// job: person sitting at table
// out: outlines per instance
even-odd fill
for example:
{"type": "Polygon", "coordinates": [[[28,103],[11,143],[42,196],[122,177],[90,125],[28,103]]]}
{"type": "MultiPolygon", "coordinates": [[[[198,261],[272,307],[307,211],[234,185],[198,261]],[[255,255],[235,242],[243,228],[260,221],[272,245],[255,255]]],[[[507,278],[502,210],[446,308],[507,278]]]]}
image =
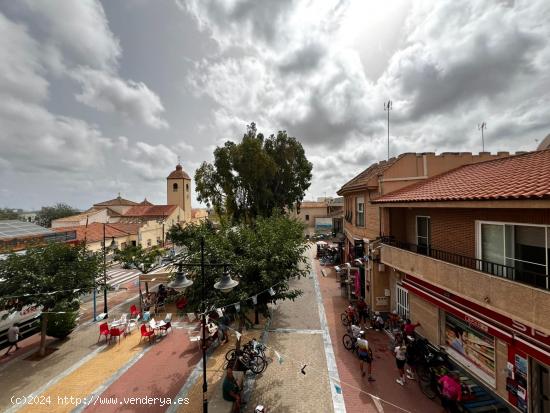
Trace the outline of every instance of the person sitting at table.
{"type": "Polygon", "coordinates": [[[158,300],[160,301],[164,301],[164,300],[167,296],[167,292],[165,287],[164,284],[160,284],[158,288],[158,300]]]}
{"type": "Polygon", "coordinates": [[[226,371],[226,376],[223,382],[222,388],[224,400],[234,402],[233,412],[240,412],[241,400],[241,390],[233,374],[233,367],[230,363],[226,371]]]}
{"type": "Polygon", "coordinates": [[[151,295],[151,293],[147,293],[143,299],[143,309],[148,312],[152,304],[151,295]]]}

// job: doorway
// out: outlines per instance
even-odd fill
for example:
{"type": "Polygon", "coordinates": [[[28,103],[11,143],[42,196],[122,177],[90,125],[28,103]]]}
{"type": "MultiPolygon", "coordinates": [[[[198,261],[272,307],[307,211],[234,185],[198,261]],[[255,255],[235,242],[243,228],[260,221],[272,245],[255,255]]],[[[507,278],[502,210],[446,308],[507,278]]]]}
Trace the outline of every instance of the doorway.
{"type": "Polygon", "coordinates": [[[532,398],[532,413],[543,413],[550,412],[550,368],[543,364],[533,360],[532,363],[531,390],[532,398]]]}

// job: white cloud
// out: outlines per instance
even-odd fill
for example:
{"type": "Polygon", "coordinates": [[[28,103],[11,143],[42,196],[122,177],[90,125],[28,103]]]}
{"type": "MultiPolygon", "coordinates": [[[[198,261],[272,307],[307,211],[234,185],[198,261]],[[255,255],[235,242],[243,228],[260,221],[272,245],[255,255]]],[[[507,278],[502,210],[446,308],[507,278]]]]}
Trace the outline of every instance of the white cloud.
{"type": "Polygon", "coordinates": [[[103,71],[82,68],[75,71],[73,76],[82,86],[82,92],[75,96],[78,101],[103,112],[112,112],[120,114],[129,120],[140,122],[156,129],[167,128],[169,124],[161,116],[164,109],[159,97],[142,82],[126,81],[103,71]]]}
{"type": "Polygon", "coordinates": [[[166,177],[167,171],[171,170],[177,164],[177,156],[173,149],[161,144],[155,145],[151,145],[144,142],[137,142],[130,148],[128,156],[121,161],[127,165],[142,178],[147,181],[159,181],[166,177]]]}

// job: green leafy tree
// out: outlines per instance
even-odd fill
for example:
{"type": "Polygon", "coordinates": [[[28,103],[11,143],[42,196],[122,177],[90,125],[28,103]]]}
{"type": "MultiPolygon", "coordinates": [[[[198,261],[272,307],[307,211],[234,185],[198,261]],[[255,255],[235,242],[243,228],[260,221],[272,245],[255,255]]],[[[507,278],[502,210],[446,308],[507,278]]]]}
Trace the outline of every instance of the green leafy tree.
{"type": "Polygon", "coordinates": [[[194,283],[185,293],[191,309],[199,311],[205,308],[220,307],[237,302],[241,302],[239,330],[244,323],[244,315],[247,310],[253,309],[267,315],[267,304],[277,300],[294,299],[300,295],[302,291],[290,288],[288,281],[292,278],[305,276],[309,271],[305,253],[307,245],[303,238],[303,224],[294,219],[281,214],[275,214],[270,217],[259,217],[253,225],[239,224],[233,227],[223,222],[217,230],[209,222],[173,228],[169,233],[169,237],[174,243],[183,247],[180,258],[183,263],[200,263],[200,238],[205,237],[205,259],[207,263],[230,263],[230,273],[239,281],[239,285],[227,294],[219,291],[212,287],[222,274],[223,268],[207,267],[205,273],[206,297],[204,302],[202,295],[202,282],[200,268],[186,269],[194,283]],[[267,291],[257,296],[257,306],[248,298],[274,286],[275,295],[271,296],[267,291]]]}
{"type": "Polygon", "coordinates": [[[47,336],[54,337],[59,339],[63,339],[67,337],[77,325],[78,317],[78,311],[80,307],[80,300],[74,300],[71,302],[59,301],[52,310],[54,312],[48,316],[47,336]]]}
{"type": "Polygon", "coordinates": [[[297,139],[289,136],[284,130],[265,138],[263,134],[257,132],[255,123],[247,125],[247,131],[240,143],[227,141],[223,147],[217,147],[214,152],[214,164],[204,162],[196,171],[195,178],[198,200],[214,207],[217,214],[221,215],[225,213],[234,222],[252,222],[258,216],[268,217],[275,211],[283,211],[301,202],[311,182],[312,164],[307,160],[303,147],[297,139]]]}
{"type": "Polygon", "coordinates": [[[11,304],[14,310],[20,310],[24,305],[33,305],[42,306],[40,354],[45,356],[46,344],[46,337],[49,317],[58,302],[73,303],[81,294],[94,288],[96,279],[102,272],[103,267],[101,254],[88,252],[84,244],[73,245],[62,243],[52,243],[42,247],[32,247],[27,250],[25,255],[10,254],[5,260],[0,260],[0,279],[4,280],[0,285],[0,298],[5,306],[11,304]]]}
{"type": "Polygon", "coordinates": [[[51,227],[51,222],[56,219],[62,218],[73,215],[77,214],[81,211],[63,203],[58,203],[53,206],[42,207],[40,211],[36,214],[36,223],[42,226],[47,227],[51,227]]]}
{"type": "Polygon", "coordinates": [[[144,249],[141,245],[135,246],[129,245],[121,250],[117,249],[114,251],[113,260],[120,263],[127,268],[135,268],[139,269],[144,273],[148,273],[157,266],[159,259],[163,254],[163,250],[158,245],[148,249],[144,249]]]}
{"type": "Polygon", "coordinates": [[[0,208],[0,220],[14,220],[19,219],[19,214],[10,209],[6,208],[0,208]]]}

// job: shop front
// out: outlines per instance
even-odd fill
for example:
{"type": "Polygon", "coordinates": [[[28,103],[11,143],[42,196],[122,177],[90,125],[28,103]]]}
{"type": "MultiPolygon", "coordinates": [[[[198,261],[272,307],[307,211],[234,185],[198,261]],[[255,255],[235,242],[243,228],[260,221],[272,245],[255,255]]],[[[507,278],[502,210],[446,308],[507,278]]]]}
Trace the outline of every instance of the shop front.
{"type": "MultiPolygon", "coordinates": [[[[549,398],[550,394],[550,337],[534,328],[529,327],[507,316],[470,301],[413,276],[407,275],[403,281],[403,287],[416,297],[433,305],[438,313],[439,327],[436,344],[445,347],[450,358],[493,393],[521,412],[534,413],[550,412],[549,398]]],[[[418,321],[423,322],[421,318],[416,317],[418,321]]]]}

